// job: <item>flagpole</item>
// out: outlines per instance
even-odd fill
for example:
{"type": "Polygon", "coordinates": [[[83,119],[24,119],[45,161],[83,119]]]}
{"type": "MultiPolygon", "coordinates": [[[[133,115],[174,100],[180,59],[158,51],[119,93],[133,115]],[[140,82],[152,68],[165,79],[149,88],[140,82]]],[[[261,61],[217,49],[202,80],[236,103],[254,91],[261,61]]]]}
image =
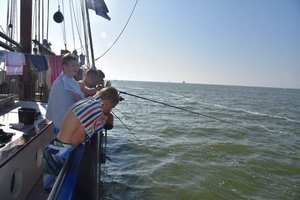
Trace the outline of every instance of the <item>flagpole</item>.
{"type": "Polygon", "coordinates": [[[87,19],[88,32],[90,44],[91,54],[92,64],[92,68],[96,68],[95,64],[94,53],[93,44],[91,31],[90,22],[89,14],[88,9],[86,3],[86,1],[84,1],[85,3],[85,7],[87,19]]]}

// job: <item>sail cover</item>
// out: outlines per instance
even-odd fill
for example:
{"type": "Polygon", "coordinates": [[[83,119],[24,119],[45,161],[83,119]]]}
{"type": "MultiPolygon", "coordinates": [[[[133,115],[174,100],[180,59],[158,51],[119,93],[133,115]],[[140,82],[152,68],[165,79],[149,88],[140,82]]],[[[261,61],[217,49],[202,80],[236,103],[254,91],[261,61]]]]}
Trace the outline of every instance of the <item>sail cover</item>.
{"type": "Polygon", "coordinates": [[[88,9],[90,9],[95,10],[96,14],[97,15],[98,15],[108,20],[112,20],[111,19],[107,14],[109,11],[104,1],[105,0],[86,0],[86,5],[88,9]]]}

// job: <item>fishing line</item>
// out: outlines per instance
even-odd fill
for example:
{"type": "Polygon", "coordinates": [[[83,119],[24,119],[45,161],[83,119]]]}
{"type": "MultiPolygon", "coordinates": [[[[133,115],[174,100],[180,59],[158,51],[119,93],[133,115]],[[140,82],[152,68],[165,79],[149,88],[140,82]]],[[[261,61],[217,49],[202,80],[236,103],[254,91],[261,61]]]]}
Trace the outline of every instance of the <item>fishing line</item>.
{"type": "Polygon", "coordinates": [[[147,151],[151,152],[143,143],[131,130],[117,115],[112,111],[111,110],[112,113],[122,124],[135,138],[139,143],[140,141],[140,143],[147,151]]]}
{"type": "Polygon", "coordinates": [[[247,129],[252,131],[256,131],[254,129],[244,126],[238,124],[225,120],[215,117],[204,114],[197,112],[193,111],[180,107],[172,105],[159,101],[147,98],[133,94],[128,93],[123,91],[118,91],[122,94],[123,94],[138,98],[152,102],[166,106],[180,110],[184,111],[197,115],[212,119],[225,123],[229,124],[242,128],[247,129]]]}

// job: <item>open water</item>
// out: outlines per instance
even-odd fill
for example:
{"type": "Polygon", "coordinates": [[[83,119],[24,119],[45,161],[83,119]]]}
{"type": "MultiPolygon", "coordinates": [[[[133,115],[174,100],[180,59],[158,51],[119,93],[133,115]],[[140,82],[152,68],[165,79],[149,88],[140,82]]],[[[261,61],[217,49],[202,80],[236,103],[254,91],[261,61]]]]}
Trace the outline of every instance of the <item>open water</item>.
{"type": "Polygon", "coordinates": [[[191,84],[117,81],[112,84],[122,91],[183,108],[200,114],[195,114],[123,94],[124,100],[113,111],[129,129],[127,129],[115,116],[114,129],[108,132],[107,154],[109,158],[102,167],[102,181],[103,199],[174,200],[191,200],[241,200],[245,199],[266,200],[300,200],[300,90],[292,89],[226,86],[191,84]]]}

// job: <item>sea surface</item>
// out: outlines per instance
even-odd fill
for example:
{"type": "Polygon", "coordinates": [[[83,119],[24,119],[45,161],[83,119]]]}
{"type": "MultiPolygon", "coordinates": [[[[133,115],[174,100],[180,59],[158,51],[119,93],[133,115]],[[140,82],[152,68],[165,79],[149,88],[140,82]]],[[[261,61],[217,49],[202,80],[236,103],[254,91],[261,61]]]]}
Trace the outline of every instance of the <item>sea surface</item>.
{"type": "Polygon", "coordinates": [[[108,132],[107,151],[108,158],[106,162],[101,168],[101,176],[103,199],[171,200],[241,200],[245,199],[266,200],[300,200],[300,89],[292,89],[207,85],[198,84],[113,81],[113,85],[121,91],[138,96],[122,95],[125,99],[113,111],[116,116],[114,120],[114,129],[108,132]],[[142,97],[150,100],[137,98],[142,97]]]}

